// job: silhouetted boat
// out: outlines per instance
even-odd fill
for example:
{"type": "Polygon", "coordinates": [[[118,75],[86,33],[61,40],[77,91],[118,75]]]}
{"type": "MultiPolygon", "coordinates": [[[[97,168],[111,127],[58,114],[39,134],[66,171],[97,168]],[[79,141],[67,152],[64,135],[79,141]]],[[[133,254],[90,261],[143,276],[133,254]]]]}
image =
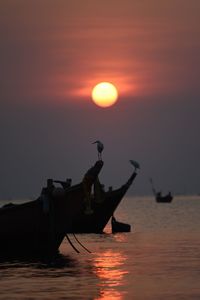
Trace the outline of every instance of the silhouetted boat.
{"type": "Polygon", "coordinates": [[[173,199],[172,195],[171,194],[171,193],[166,194],[168,195],[162,196],[160,193],[160,192],[156,194],[156,200],[157,202],[166,203],[170,203],[173,199]]]}
{"type": "Polygon", "coordinates": [[[112,233],[123,232],[130,232],[131,230],[131,226],[128,224],[117,221],[114,216],[112,216],[111,221],[111,223],[112,233]]]}
{"type": "Polygon", "coordinates": [[[46,188],[44,188],[40,197],[33,201],[16,205],[10,204],[6,205],[0,209],[0,255],[12,256],[23,256],[23,255],[32,257],[39,256],[49,256],[57,253],[60,245],[65,236],[65,234],[72,231],[72,224],[82,213],[84,198],[87,197],[86,192],[86,186],[89,190],[99,173],[103,165],[103,161],[98,161],[85,175],[82,182],[66,190],[59,188],[53,188],[52,184],[52,180],[48,180],[48,184],[46,188]]]}
{"type": "Polygon", "coordinates": [[[150,182],[152,186],[152,190],[155,196],[156,202],[163,203],[168,203],[172,202],[173,198],[173,197],[170,192],[166,195],[164,196],[160,193],[162,192],[156,192],[156,190],[153,184],[153,181],[150,177],[150,182]]]}
{"type": "Polygon", "coordinates": [[[91,198],[91,213],[89,214],[83,213],[82,215],[73,225],[72,231],[75,233],[102,233],[106,225],[121,201],[137,175],[135,169],[134,171],[128,180],[124,185],[119,188],[115,190],[109,189],[106,193],[104,190],[102,185],[97,178],[95,182],[94,187],[94,194],[91,198]]]}

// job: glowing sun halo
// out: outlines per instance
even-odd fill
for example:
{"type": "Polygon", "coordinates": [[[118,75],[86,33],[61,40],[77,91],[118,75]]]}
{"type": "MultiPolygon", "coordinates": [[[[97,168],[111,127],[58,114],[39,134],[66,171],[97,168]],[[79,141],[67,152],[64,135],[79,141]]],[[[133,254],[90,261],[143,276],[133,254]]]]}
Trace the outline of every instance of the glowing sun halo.
{"type": "Polygon", "coordinates": [[[93,88],[92,93],[92,99],[96,105],[100,106],[101,107],[108,107],[113,105],[117,100],[118,96],[118,92],[115,86],[112,84],[108,82],[103,82],[99,83],[93,88]]]}

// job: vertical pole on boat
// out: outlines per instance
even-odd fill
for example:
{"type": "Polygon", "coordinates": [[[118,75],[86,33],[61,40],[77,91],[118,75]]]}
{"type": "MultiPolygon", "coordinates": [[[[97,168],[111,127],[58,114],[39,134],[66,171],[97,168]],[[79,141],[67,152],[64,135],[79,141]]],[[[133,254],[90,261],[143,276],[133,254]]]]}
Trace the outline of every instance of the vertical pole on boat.
{"type": "Polygon", "coordinates": [[[46,197],[47,195],[49,209],[48,213],[49,227],[48,231],[49,233],[49,247],[48,247],[50,254],[54,253],[54,252],[56,249],[56,234],[55,229],[56,231],[55,224],[55,216],[54,197],[53,192],[55,188],[55,187],[52,179],[48,179],[47,182],[46,197]]]}
{"type": "Polygon", "coordinates": [[[49,219],[50,227],[50,248],[52,252],[54,252],[56,248],[55,242],[56,238],[55,227],[55,210],[53,200],[52,194],[49,199],[50,205],[49,219]]]}
{"type": "Polygon", "coordinates": [[[155,196],[157,195],[155,188],[153,184],[153,181],[151,177],[149,180],[151,184],[152,188],[152,190],[155,196]]]}

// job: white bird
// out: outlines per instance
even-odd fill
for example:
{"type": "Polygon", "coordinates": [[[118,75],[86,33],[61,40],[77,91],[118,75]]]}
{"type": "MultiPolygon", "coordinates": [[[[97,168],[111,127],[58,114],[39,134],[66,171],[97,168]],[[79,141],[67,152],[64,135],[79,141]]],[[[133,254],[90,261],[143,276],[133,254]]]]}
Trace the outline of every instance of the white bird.
{"type": "Polygon", "coordinates": [[[96,142],[97,146],[98,154],[98,159],[101,160],[102,159],[101,154],[104,148],[104,147],[103,143],[98,140],[94,142],[91,144],[95,144],[96,142]]]}
{"type": "Polygon", "coordinates": [[[131,164],[135,167],[135,171],[137,169],[140,169],[140,165],[137,161],[133,160],[129,160],[131,164]]]}

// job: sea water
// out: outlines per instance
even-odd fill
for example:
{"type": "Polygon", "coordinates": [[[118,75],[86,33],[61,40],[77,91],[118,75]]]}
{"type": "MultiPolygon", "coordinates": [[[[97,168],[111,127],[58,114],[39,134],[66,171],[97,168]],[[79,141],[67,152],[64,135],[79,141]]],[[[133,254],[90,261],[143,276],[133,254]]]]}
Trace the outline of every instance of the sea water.
{"type": "Polygon", "coordinates": [[[106,227],[106,234],[76,234],[79,240],[91,253],[87,252],[78,244],[73,235],[68,235],[80,253],[76,253],[65,239],[60,248],[61,255],[50,263],[23,261],[0,261],[0,299],[55,299],[120,300],[124,299],[131,300],[196,300],[200,298],[200,196],[176,196],[171,203],[156,203],[153,197],[125,197],[114,215],[120,221],[131,224],[131,233],[125,233],[111,234],[110,222],[106,227]]]}

